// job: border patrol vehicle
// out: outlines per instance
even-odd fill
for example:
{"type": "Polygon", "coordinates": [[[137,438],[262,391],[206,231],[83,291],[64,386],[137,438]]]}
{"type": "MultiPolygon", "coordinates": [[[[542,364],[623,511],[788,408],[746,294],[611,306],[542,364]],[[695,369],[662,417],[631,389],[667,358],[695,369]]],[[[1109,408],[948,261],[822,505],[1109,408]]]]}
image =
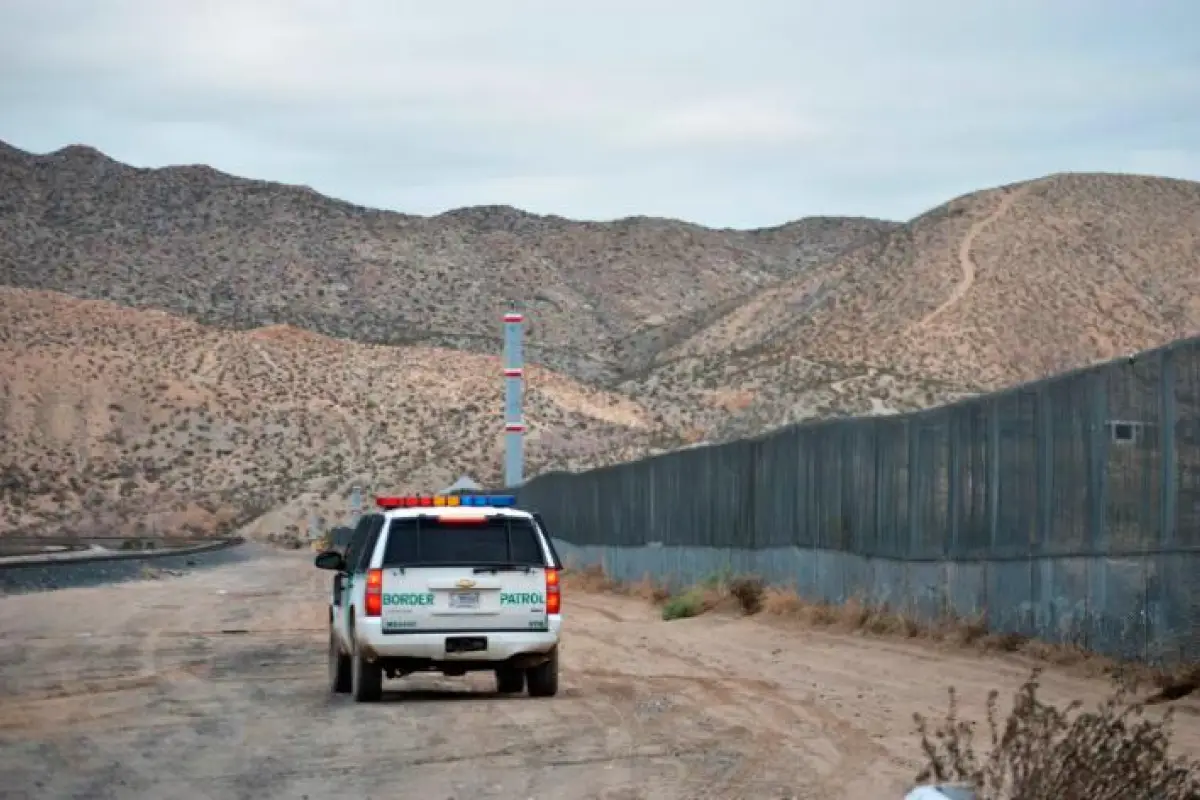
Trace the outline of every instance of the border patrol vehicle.
{"type": "Polygon", "coordinates": [[[329,677],[333,693],[350,693],[357,702],[379,701],[384,677],[395,678],[422,671],[436,671],[452,677],[486,669],[495,672],[498,691],[511,694],[525,691],[538,698],[557,694],[562,594],[560,584],[561,564],[540,515],[514,508],[516,497],[490,495],[377,497],[378,511],[362,516],[346,551],[328,550],[316,555],[315,566],[336,572],[329,612],[329,677]]]}

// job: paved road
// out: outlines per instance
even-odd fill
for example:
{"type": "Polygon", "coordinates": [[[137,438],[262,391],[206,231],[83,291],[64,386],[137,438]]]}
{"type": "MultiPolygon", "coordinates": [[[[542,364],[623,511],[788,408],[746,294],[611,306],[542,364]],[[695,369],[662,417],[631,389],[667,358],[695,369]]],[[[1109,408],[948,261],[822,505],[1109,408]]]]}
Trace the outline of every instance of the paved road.
{"type": "Polygon", "coordinates": [[[143,579],[151,576],[183,570],[187,571],[235,563],[259,555],[266,547],[262,545],[248,544],[209,552],[178,555],[164,555],[161,551],[147,558],[127,558],[108,560],[85,560],[67,559],[73,563],[39,564],[25,564],[16,568],[7,565],[12,562],[0,559],[0,595],[107,584],[123,581],[143,579]]]}
{"type": "MultiPolygon", "coordinates": [[[[324,643],[328,576],[311,568],[310,553],[275,553],[174,578],[0,597],[0,793],[6,798],[397,798],[875,798],[898,797],[915,769],[911,712],[941,710],[947,681],[965,691],[964,713],[979,716],[988,688],[1015,688],[1024,674],[1023,665],[965,654],[939,653],[914,645],[818,632],[756,620],[714,617],[665,623],[637,599],[567,592],[563,688],[554,700],[495,696],[490,674],[451,679],[425,675],[391,683],[383,704],[361,706],[326,692],[324,643]]],[[[1062,674],[1046,680],[1051,694],[1096,697],[1101,686],[1062,674]]],[[[1200,753],[1200,716],[1181,717],[1188,749],[1200,753]]]]}

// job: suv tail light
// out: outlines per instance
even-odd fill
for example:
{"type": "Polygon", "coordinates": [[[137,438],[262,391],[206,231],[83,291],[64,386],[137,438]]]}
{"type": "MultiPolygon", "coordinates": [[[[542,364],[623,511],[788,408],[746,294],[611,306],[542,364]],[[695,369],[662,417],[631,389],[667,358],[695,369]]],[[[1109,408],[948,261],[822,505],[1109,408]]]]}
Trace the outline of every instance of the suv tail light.
{"type": "Polygon", "coordinates": [[[545,571],[546,597],[546,609],[548,614],[561,614],[561,597],[560,574],[558,569],[554,568],[547,568],[545,571]]]}
{"type": "Polygon", "coordinates": [[[369,569],[366,578],[365,601],[365,613],[367,617],[380,617],[382,610],[382,569],[369,569]]]}

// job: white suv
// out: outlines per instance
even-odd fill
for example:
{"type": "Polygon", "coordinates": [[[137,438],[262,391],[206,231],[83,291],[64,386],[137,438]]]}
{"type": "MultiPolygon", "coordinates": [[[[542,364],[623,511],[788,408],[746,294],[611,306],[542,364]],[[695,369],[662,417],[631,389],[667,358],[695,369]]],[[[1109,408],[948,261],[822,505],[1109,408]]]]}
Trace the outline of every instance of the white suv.
{"type": "Polygon", "coordinates": [[[561,624],[561,564],[539,515],[513,508],[513,496],[439,496],[377,499],[380,511],[363,516],[347,549],[322,552],[314,559],[317,567],[337,572],[329,615],[329,673],[332,692],[351,693],[357,702],[373,702],[381,698],[383,677],[401,677],[419,671],[437,671],[454,677],[470,671],[493,670],[501,693],[527,692],[538,698],[558,693],[558,648],[561,624]]]}

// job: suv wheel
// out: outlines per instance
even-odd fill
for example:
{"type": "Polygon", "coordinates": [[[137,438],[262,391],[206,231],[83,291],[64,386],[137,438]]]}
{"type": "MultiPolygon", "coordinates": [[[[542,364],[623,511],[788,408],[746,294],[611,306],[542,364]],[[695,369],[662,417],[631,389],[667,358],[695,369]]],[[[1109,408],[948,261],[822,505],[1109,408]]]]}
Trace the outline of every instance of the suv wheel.
{"type": "Polygon", "coordinates": [[[377,702],[382,696],[382,667],[377,663],[369,663],[363,658],[360,646],[351,628],[351,636],[353,650],[351,667],[352,683],[352,696],[356,702],[377,702]]]}
{"type": "Polygon", "coordinates": [[[337,694],[349,693],[352,688],[351,657],[343,653],[335,633],[331,626],[329,634],[328,668],[331,692],[337,694]]]}
{"type": "Polygon", "coordinates": [[[533,697],[551,697],[557,694],[559,669],[558,650],[556,646],[551,652],[547,661],[540,665],[526,670],[526,677],[529,695],[533,697]]]}

